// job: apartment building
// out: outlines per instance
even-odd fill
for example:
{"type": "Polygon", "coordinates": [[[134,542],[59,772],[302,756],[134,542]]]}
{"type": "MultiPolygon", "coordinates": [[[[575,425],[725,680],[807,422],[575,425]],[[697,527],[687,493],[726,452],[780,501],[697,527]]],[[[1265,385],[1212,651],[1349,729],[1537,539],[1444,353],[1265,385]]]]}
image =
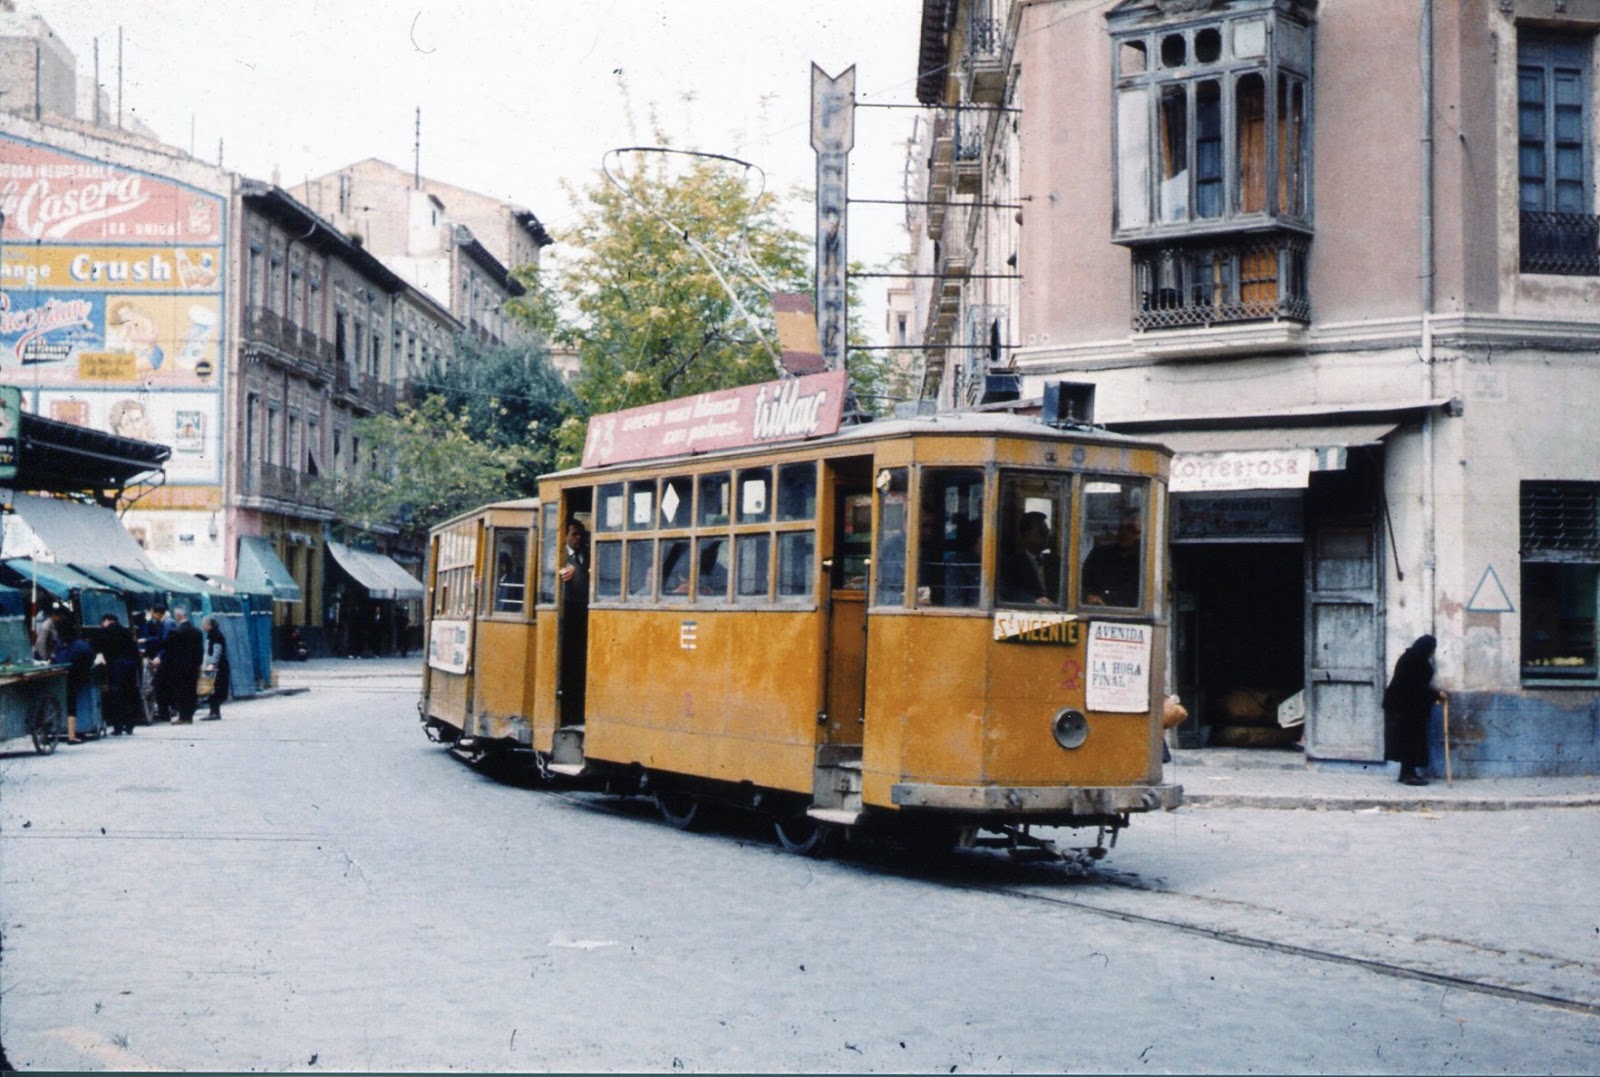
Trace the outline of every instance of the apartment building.
{"type": "MultiPolygon", "coordinates": [[[[1309,759],[1368,763],[1383,758],[1382,689],[1398,655],[1417,635],[1436,635],[1457,774],[1600,773],[1600,681],[1595,628],[1600,592],[1600,446],[1591,418],[1600,400],[1600,226],[1594,181],[1596,0],[1119,0],[927,0],[923,7],[917,93],[928,109],[917,164],[928,201],[912,253],[937,276],[917,297],[928,375],[923,394],[947,407],[985,406],[996,373],[1019,379],[1022,401],[1065,400],[1076,417],[1162,440],[1175,450],[1169,508],[1173,685],[1191,709],[1190,743],[1300,744],[1309,759]],[[1304,727],[1281,732],[1274,711],[1304,705],[1304,727]]],[[[1446,732],[1437,718],[1435,759],[1446,732]]]]}

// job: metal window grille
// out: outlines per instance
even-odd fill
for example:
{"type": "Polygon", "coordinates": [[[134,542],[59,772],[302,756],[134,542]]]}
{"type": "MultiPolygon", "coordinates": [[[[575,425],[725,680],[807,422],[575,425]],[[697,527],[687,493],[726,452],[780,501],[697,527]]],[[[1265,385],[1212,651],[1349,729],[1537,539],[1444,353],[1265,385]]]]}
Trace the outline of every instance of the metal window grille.
{"type": "Polygon", "coordinates": [[[1520,215],[1521,233],[1520,255],[1521,272],[1565,275],[1600,276],[1600,216],[1576,213],[1561,213],[1523,210],[1520,215]]]}
{"type": "Polygon", "coordinates": [[[1521,489],[1521,537],[1524,559],[1538,561],[1600,561],[1600,483],[1580,482],[1524,482],[1521,489]]]}

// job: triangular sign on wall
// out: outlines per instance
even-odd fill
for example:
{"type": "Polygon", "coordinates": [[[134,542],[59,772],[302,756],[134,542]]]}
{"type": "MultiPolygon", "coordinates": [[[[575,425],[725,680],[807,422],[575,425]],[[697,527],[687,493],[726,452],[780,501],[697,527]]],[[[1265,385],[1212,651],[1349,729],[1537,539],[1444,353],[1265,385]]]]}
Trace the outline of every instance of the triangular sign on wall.
{"type": "Polygon", "coordinates": [[[1467,612],[1486,613],[1508,613],[1515,612],[1515,608],[1491,564],[1487,567],[1466,607],[1467,612]]]}

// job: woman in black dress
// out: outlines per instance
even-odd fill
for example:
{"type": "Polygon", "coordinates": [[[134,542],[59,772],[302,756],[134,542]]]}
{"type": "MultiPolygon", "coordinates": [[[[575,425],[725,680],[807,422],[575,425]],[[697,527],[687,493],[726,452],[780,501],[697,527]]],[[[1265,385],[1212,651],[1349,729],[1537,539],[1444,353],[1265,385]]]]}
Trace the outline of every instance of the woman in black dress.
{"type": "Polygon", "coordinates": [[[213,689],[206,700],[208,707],[207,720],[219,720],[221,704],[228,698],[230,687],[230,668],[227,643],[214,617],[208,616],[203,621],[205,649],[202,669],[214,677],[213,689]]]}
{"type": "Polygon", "coordinates": [[[1432,635],[1422,635],[1398,658],[1392,678],[1383,696],[1385,724],[1385,759],[1400,762],[1400,783],[1419,786],[1429,784],[1421,772],[1429,766],[1429,725],[1433,703],[1446,700],[1446,693],[1432,686],[1436,640],[1432,635]]]}

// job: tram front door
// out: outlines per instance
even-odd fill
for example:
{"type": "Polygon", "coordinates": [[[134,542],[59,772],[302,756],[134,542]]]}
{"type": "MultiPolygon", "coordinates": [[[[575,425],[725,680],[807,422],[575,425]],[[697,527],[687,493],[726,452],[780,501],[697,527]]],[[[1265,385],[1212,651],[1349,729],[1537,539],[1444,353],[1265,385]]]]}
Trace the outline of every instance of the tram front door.
{"type": "Polygon", "coordinates": [[[859,745],[863,742],[866,665],[867,601],[872,526],[872,498],[869,480],[871,459],[860,461],[843,461],[834,464],[832,546],[827,598],[828,640],[827,675],[827,719],[823,739],[830,744],[859,745]]]}

